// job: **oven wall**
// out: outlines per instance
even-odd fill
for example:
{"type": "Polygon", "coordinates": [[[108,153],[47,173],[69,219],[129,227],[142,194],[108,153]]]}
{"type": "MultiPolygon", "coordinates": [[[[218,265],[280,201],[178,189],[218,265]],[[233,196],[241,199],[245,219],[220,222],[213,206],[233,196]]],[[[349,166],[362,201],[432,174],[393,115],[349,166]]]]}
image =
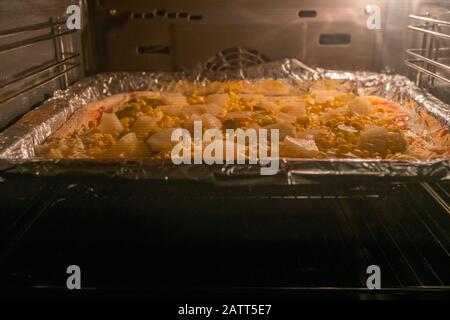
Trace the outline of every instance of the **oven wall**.
{"type": "MultiPolygon", "coordinates": [[[[357,70],[386,71],[413,76],[404,63],[406,49],[419,46],[419,37],[408,29],[408,13],[423,14],[428,12],[434,17],[450,10],[450,3],[446,0],[277,0],[217,0],[213,2],[205,0],[182,1],[142,0],[127,1],[113,0],[92,2],[91,11],[95,27],[96,38],[93,51],[97,52],[97,59],[92,64],[91,73],[102,71],[144,70],[159,71],[190,70],[205,67],[208,60],[223,50],[241,47],[260,54],[266,59],[297,58],[312,66],[318,66],[326,68],[357,70]],[[378,5],[381,15],[381,30],[369,30],[366,24],[369,17],[365,11],[366,5],[378,5]]],[[[224,65],[235,52],[231,50],[219,57],[224,65]]],[[[255,56],[239,54],[243,60],[253,60],[255,56]]]]}
{"type": "Polygon", "coordinates": [[[408,14],[424,15],[428,13],[433,17],[437,17],[446,20],[450,19],[450,1],[446,0],[389,0],[387,4],[384,38],[382,54],[382,66],[387,69],[395,73],[404,74],[412,77],[415,73],[408,69],[404,62],[406,58],[405,51],[409,48],[417,48],[421,47],[421,35],[408,29],[408,25],[414,22],[408,19],[408,14]]]}
{"type": "MultiPolygon", "coordinates": [[[[55,60],[57,47],[54,40],[47,40],[26,47],[6,52],[0,52],[0,99],[21,91],[37,83],[39,79],[49,77],[49,73],[42,74],[27,81],[21,81],[11,86],[1,89],[3,83],[10,80],[23,73],[55,60]]],[[[82,1],[57,0],[0,0],[0,31],[47,22],[52,18],[63,17],[69,4],[74,4],[82,5],[82,1]]],[[[49,97],[56,90],[62,87],[61,77],[45,85],[20,95],[12,100],[0,104],[0,129],[4,127],[19,116],[49,97]]],[[[0,46],[51,33],[50,28],[40,30],[23,32],[9,36],[0,36],[0,46]]],[[[65,36],[62,39],[66,51],[81,52],[81,42],[78,34],[65,36]]],[[[77,70],[69,73],[69,83],[83,75],[80,67],[77,70]]]]}
{"type": "MultiPolygon", "coordinates": [[[[380,30],[369,30],[366,24],[369,17],[365,11],[366,5],[376,5],[381,9],[382,25],[385,21],[387,0],[336,0],[295,1],[251,0],[247,1],[225,0],[210,1],[204,0],[181,1],[139,0],[131,1],[105,0],[93,3],[90,9],[93,13],[96,34],[95,49],[99,54],[96,67],[90,72],[129,70],[159,70],[168,71],[200,68],[210,58],[222,51],[237,47],[243,47],[259,53],[269,60],[285,58],[297,58],[312,66],[319,66],[328,68],[378,70],[382,67],[382,48],[385,29],[384,25],[380,30]]],[[[253,57],[243,54],[243,59],[253,57]]]]}

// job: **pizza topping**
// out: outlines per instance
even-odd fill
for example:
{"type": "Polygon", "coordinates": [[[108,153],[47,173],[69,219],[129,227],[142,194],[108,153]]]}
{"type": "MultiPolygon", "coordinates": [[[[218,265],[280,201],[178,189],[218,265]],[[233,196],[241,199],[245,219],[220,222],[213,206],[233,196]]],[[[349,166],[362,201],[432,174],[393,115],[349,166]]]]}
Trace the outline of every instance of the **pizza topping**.
{"type": "Polygon", "coordinates": [[[149,133],[154,132],[158,132],[159,128],[155,119],[149,116],[145,115],[143,115],[137,119],[131,128],[132,131],[136,133],[137,137],[141,139],[145,139],[149,133]]]}
{"type": "Polygon", "coordinates": [[[297,158],[313,158],[319,154],[319,150],[314,140],[314,136],[308,135],[304,138],[295,138],[288,136],[286,136],[283,142],[282,146],[284,150],[289,157],[297,158]]]}
{"type": "Polygon", "coordinates": [[[103,113],[101,119],[99,126],[99,130],[103,133],[109,133],[114,134],[122,132],[124,130],[124,126],[123,125],[118,118],[115,113],[103,113]]]}
{"type": "Polygon", "coordinates": [[[177,128],[167,128],[169,129],[164,129],[159,132],[154,134],[146,141],[150,147],[152,151],[157,152],[166,151],[170,151],[177,143],[177,141],[173,141],[171,140],[172,132],[177,128]]]}
{"type": "Polygon", "coordinates": [[[135,133],[132,132],[125,135],[121,138],[107,150],[100,156],[103,158],[122,158],[130,156],[131,154],[137,146],[138,140],[135,133]]]}
{"type": "Polygon", "coordinates": [[[387,143],[388,133],[386,129],[381,127],[371,127],[366,129],[361,132],[361,136],[359,142],[359,146],[363,149],[375,153],[384,153],[387,147],[387,143]]]}
{"type": "Polygon", "coordinates": [[[171,133],[177,128],[184,128],[193,133],[195,121],[200,121],[204,130],[214,128],[223,132],[227,129],[263,128],[269,130],[279,129],[280,157],[339,158],[380,158],[384,159],[423,158],[449,155],[450,140],[448,131],[427,118],[386,99],[372,96],[360,97],[351,92],[351,88],[337,81],[320,80],[312,84],[309,91],[300,87],[271,79],[252,83],[241,81],[198,83],[180,82],[170,88],[171,92],[157,93],[140,93],[130,94],[133,98],[118,106],[108,109],[101,108],[85,126],[62,138],[51,137],[42,145],[36,147],[37,154],[50,158],[125,157],[148,157],[167,153],[177,142],[171,141],[171,133]]]}

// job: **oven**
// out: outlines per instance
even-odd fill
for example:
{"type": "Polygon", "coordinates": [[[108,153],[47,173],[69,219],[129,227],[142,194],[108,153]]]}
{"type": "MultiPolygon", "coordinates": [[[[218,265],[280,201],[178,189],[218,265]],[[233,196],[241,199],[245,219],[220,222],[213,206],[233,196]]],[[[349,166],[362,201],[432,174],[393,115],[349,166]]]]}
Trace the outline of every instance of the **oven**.
{"type": "MultiPolygon", "coordinates": [[[[7,297],[69,297],[67,286],[70,265],[80,267],[86,297],[129,296],[160,298],[208,297],[396,299],[448,297],[450,293],[450,184],[446,181],[412,179],[408,181],[341,179],[331,175],[317,183],[284,185],[230,184],[225,178],[213,181],[139,180],[72,173],[52,176],[1,169],[0,174],[0,295],[7,297]],[[381,273],[381,288],[370,290],[368,282],[375,267],[381,273]]],[[[296,59],[311,67],[404,75],[449,106],[450,102],[450,6],[448,1],[339,0],[188,1],[129,0],[64,1],[7,0],[0,3],[0,129],[10,129],[21,117],[57,92],[61,92],[87,77],[113,72],[215,72],[241,69],[283,59],[296,59]],[[68,28],[76,24],[79,17],[80,28],[68,28]]]]}

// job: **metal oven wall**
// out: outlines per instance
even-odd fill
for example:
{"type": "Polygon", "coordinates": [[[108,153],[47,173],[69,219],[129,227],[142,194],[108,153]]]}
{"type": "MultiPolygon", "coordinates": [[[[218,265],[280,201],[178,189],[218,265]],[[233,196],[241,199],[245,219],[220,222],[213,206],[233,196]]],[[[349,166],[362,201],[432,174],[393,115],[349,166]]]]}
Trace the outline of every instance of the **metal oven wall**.
{"type": "MultiPolygon", "coordinates": [[[[27,81],[21,81],[2,89],[4,83],[30,70],[38,68],[56,59],[58,47],[57,39],[42,41],[16,49],[7,51],[0,50],[0,102],[12,93],[26,91],[12,100],[0,104],[0,129],[4,127],[21,115],[50,96],[53,91],[62,87],[62,82],[58,79],[33,90],[25,90],[41,79],[49,76],[48,72],[27,81]]],[[[27,26],[43,23],[65,15],[68,5],[78,2],[67,0],[1,0],[0,4],[0,47],[47,34],[53,31],[49,28],[32,31],[20,32],[6,36],[1,32],[27,26]]],[[[61,38],[66,52],[81,52],[81,45],[79,34],[72,34],[61,38]]],[[[78,70],[68,73],[70,83],[83,75],[82,68],[76,68],[78,70]]]]}
{"type": "Polygon", "coordinates": [[[446,0],[397,0],[395,1],[388,1],[387,6],[387,14],[385,18],[385,28],[386,26],[382,55],[382,64],[389,70],[396,73],[412,76],[413,72],[409,71],[404,63],[406,57],[405,52],[407,48],[421,48],[422,35],[409,30],[408,25],[412,23],[408,18],[408,14],[424,15],[428,13],[433,17],[439,18],[445,20],[449,20],[450,6],[450,2],[446,0]]]}
{"type": "Polygon", "coordinates": [[[419,38],[408,29],[408,14],[422,14],[429,13],[433,16],[439,16],[450,10],[449,1],[437,0],[379,0],[375,1],[363,0],[273,1],[269,0],[257,1],[215,1],[213,5],[208,1],[201,0],[189,1],[134,1],[102,0],[91,5],[90,10],[95,23],[97,61],[97,70],[174,70],[191,69],[203,66],[207,60],[223,50],[239,47],[255,50],[270,60],[285,58],[297,58],[312,66],[339,69],[385,71],[403,74],[409,72],[403,62],[405,49],[420,46],[419,38]],[[366,23],[369,17],[365,11],[366,5],[378,5],[381,11],[381,30],[368,30],[366,23]]]}
{"type": "Polygon", "coordinates": [[[308,1],[297,1],[287,0],[274,2],[270,0],[256,1],[208,1],[202,0],[188,1],[128,1],[107,0],[94,3],[90,8],[97,34],[96,43],[98,70],[161,70],[165,71],[191,69],[201,66],[210,58],[221,51],[237,47],[241,47],[253,50],[263,55],[266,59],[297,58],[310,65],[328,68],[348,69],[379,70],[381,66],[381,52],[385,28],[378,30],[369,30],[366,25],[368,16],[365,12],[366,5],[378,5],[381,11],[381,17],[385,17],[387,1],[351,0],[334,1],[330,0],[308,1]]]}

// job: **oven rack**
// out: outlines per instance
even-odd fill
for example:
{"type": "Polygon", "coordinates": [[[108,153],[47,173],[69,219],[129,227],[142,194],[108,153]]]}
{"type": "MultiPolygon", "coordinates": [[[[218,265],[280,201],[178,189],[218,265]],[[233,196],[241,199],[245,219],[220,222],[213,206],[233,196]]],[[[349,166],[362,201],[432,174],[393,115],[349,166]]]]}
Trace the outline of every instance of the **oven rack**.
{"type": "Polygon", "coordinates": [[[409,67],[417,72],[416,77],[416,85],[431,88],[435,85],[435,80],[441,81],[446,85],[450,85],[450,22],[432,17],[428,13],[424,16],[411,14],[409,18],[423,24],[412,24],[408,26],[408,29],[422,34],[421,48],[409,49],[406,50],[407,59],[405,59],[405,64],[409,67]],[[424,75],[429,77],[424,81],[424,75]]]}
{"type": "Polygon", "coordinates": [[[26,49],[30,49],[33,45],[47,41],[53,41],[55,55],[53,60],[34,66],[12,76],[0,82],[0,104],[7,102],[24,94],[47,84],[55,80],[60,79],[60,88],[67,88],[70,84],[68,73],[81,65],[79,60],[80,54],[75,52],[70,52],[65,50],[64,36],[70,36],[79,30],[71,30],[66,27],[66,19],[62,17],[56,18],[52,18],[48,21],[0,31],[0,41],[6,38],[11,39],[8,43],[0,45],[0,57],[6,53],[26,49]],[[51,32],[41,35],[33,35],[30,33],[45,31],[47,28],[51,32]],[[19,86],[22,82],[23,86],[19,86]]]}
{"type": "MultiPolygon", "coordinates": [[[[207,185],[186,186],[138,181],[116,181],[75,178],[68,180],[53,179],[45,182],[23,177],[15,180],[6,178],[0,190],[9,197],[0,200],[14,224],[9,229],[9,244],[3,248],[0,261],[0,273],[13,283],[20,283],[24,290],[34,289],[36,295],[61,294],[66,290],[58,272],[67,262],[77,261],[91,275],[86,287],[98,293],[125,290],[163,296],[169,292],[181,294],[183,289],[192,288],[200,296],[212,290],[224,295],[243,295],[254,290],[257,294],[332,296],[385,297],[448,295],[450,291],[449,256],[449,212],[436,201],[436,196],[448,203],[450,188],[449,183],[398,185],[392,186],[388,192],[375,186],[359,188],[361,197],[351,197],[352,189],[345,188],[350,197],[329,197],[332,191],[322,187],[305,190],[301,188],[278,189],[261,187],[249,188],[211,188],[207,185]],[[365,290],[366,267],[373,264],[379,265],[382,271],[382,289],[376,293],[365,290]],[[13,201],[7,190],[19,190],[13,201]]],[[[340,195],[347,193],[341,188],[340,195]]]]}

